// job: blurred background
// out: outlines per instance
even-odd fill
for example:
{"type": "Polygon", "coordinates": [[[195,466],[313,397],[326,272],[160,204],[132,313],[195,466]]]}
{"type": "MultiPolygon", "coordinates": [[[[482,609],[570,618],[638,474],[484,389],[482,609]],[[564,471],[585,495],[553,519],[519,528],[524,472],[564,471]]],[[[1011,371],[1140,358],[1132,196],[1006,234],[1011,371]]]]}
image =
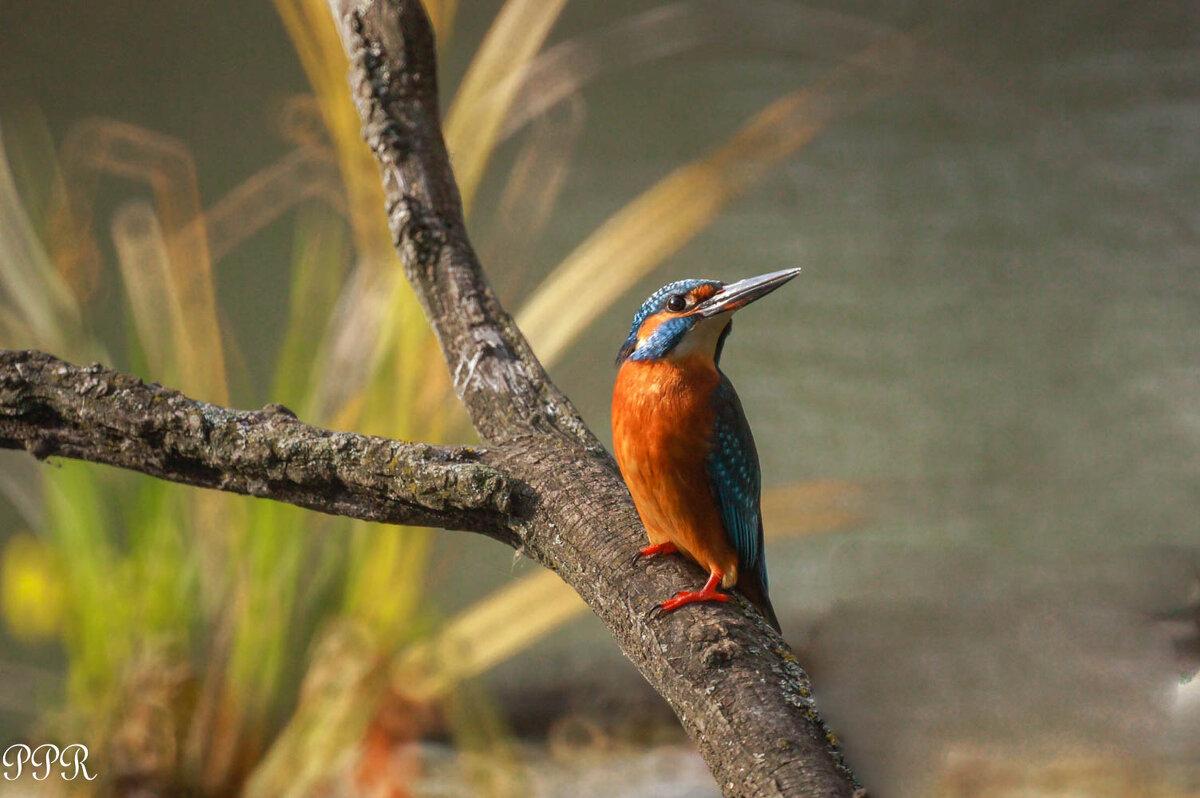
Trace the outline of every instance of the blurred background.
{"type": "MultiPolygon", "coordinates": [[[[875,796],[1200,796],[1200,216],[1200,6],[1185,2],[910,2],[434,0],[447,138],[484,267],[554,377],[606,441],[613,358],[640,300],[663,282],[690,276],[730,280],[798,264],[802,278],[740,318],[722,364],[739,389],[760,446],[773,601],[851,763],[875,796]]],[[[0,794],[24,795],[715,796],[720,792],[668,712],[570,590],[505,547],[473,535],[366,525],[64,461],[45,465],[8,451],[0,459],[0,743],[86,743],[96,782],[0,782],[0,794]]],[[[391,254],[376,176],[345,86],[345,60],[322,0],[180,3],[0,2],[0,347],[36,347],[81,364],[99,360],[206,400],[247,408],[280,401],[314,424],[423,441],[473,441],[424,320],[391,254]]]]}

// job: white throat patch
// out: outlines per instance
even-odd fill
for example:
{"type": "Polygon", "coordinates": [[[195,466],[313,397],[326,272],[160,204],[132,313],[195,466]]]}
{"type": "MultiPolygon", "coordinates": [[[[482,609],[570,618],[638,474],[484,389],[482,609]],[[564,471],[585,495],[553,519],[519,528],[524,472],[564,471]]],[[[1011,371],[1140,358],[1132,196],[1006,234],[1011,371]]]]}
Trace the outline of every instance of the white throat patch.
{"type": "Polygon", "coordinates": [[[680,359],[699,355],[710,360],[714,359],[717,345],[724,330],[729,323],[732,315],[732,311],[701,320],[685,335],[683,339],[668,355],[668,359],[680,359]]]}

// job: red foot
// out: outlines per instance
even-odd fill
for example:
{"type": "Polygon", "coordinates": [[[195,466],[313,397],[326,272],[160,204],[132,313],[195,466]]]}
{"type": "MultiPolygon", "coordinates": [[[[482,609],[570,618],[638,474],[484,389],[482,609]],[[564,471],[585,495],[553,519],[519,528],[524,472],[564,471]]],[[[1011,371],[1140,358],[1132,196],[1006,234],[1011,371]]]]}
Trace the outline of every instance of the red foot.
{"type": "Polygon", "coordinates": [[[682,591],[656,607],[658,614],[666,614],[688,604],[702,602],[727,602],[730,597],[726,594],[718,592],[716,588],[720,584],[723,574],[719,572],[713,572],[708,580],[700,591],[682,591]]]}
{"type": "Polygon", "coordinates": [[[637,562],[644,557],[677,553],[677,548],[674,543],[668,541],[659,544],[651,545],[642,548],[634,557],[631,564],[637,562]]]}

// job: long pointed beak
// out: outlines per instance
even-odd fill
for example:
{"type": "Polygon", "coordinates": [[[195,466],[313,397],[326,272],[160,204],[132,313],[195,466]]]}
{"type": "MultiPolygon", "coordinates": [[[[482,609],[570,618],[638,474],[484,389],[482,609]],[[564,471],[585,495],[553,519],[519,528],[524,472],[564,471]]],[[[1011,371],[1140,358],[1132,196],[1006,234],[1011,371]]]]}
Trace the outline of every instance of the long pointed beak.
{"type": "Polygon", "coordinates": [[[795,277],[802,271],[799,267],[770,273],[742,280],[726,285],[710,298],[697,306],[693,312],[697,315],[706,318],[723,313],[734,311],[770,293],[795,277]]]}

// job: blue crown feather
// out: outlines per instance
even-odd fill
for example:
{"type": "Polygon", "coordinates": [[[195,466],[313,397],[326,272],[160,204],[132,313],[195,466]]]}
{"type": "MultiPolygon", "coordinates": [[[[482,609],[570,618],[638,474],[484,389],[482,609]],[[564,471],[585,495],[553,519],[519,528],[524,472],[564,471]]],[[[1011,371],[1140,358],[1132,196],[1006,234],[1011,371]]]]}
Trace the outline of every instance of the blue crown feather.
{"type": "MultiPolygon", "coordinates": [[[[700,279],[686,279],[670,283],[660,288],[644,301],[634,316],[629,335],[616,356],[618,364],[634,355],[637,348],[637,334],[646,319],[666,309],[666,303],[671,296],[677,294],[686,294],[703,285],[709,285],[719,289],[725,284],[721,281],[700,279]]],[[[681,317],[664,323],[644,348],[645,354],[639,353],[632,359],[651,359],[665,355],[695,323],[695,319],[690,317],[681,317]]]]}

